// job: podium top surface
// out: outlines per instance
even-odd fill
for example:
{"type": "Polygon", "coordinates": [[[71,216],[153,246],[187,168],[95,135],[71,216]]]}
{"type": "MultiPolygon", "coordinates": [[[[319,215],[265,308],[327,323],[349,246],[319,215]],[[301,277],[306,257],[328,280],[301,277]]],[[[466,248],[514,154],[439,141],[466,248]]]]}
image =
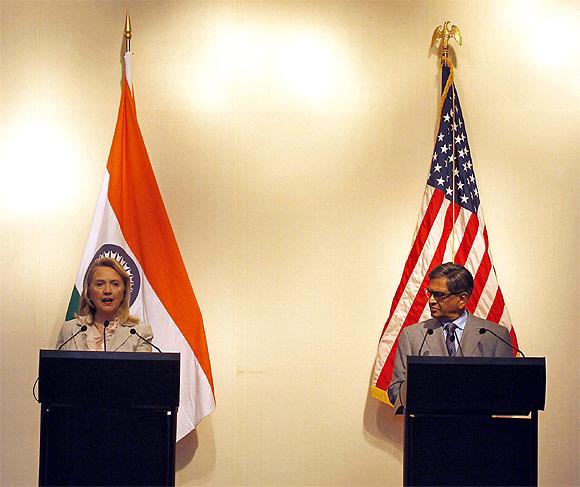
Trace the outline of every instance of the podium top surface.
{"type": "Polygon", "coordinates": [[[479,357],[460,357],[408,356],[407,361],[407,380],[406,411],[411,414],[493,414],[506,415],[527,414],[532,411],[543,410],[545,405],[546,375],[545,358],[479,357]]]}
{"type": "Polygon", "coordinates": [[[477,366],[486,365],[518,367],[536,367],[545,368],[545,357],[477,357],[467,356],[465,357],[458,355],[454,357],[442,356],[422,355],[424,356],[407,356],[408,363],[424,365],[432,365],[453,366],[457,365],[466,366],[477,366]]]}
{"type": "Polygon", "coordinates": [[[40,350],[39,359],[39,398],[42,405],[82,407],[121,407],[178,408],[179,397],[180,353],[66,351],[40,350]]]}
{"type": "Polygon", "coordinates": [[[109,360],[129,361],[162,362],[179,362],[181,354],[177,353],[138,352],[114,352],[92,351],[56,350],[40,350],[40,356],[41,360],[46,359],[62,359],[69,360],[73,359],[96,360],[100,360],[104,359],[109,360]]]}

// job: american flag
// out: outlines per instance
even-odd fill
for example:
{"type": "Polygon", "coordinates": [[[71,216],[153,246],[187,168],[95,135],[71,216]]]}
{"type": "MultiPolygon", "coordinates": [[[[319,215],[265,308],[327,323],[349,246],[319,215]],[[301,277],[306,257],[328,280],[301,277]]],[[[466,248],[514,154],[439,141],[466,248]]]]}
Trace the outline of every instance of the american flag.
{"type": "Polygon", "coordinates": [[[509,330],[513,346],[517,346],[517,339],[497,279],[490,252],[488,235],[483,216],[466,129],[454,81],[453,67],[450,63],[442,66],[442,78],[443,92],[441,97],[439,126],[429,174],[413,243],[380,340],[372,379],[371,394],[376,398],[389,404],[387,389],[391,380],[400,331],[405,327],[429,318],[428,298],[424,291],[428,284],[428,273],[440,263],[452,261],[465,266],[474,275],[474,289],[467,306],[468,311],[477,316],[501,324],[509,330]]]}

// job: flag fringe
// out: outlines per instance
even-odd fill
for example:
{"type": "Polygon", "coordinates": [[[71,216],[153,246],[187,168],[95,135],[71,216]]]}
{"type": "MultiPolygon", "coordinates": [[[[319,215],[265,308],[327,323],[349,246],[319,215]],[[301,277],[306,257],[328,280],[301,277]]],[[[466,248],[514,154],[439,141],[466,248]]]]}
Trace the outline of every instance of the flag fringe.
{"type": "Polygon", "coordinates": [[[388,396],[387,391],[383,390],[379,388],[375,385],[372,385],[370,389],[370,393],[372,397],[392,407],[393,407],[393,405],[389,399],[388,396]]]}

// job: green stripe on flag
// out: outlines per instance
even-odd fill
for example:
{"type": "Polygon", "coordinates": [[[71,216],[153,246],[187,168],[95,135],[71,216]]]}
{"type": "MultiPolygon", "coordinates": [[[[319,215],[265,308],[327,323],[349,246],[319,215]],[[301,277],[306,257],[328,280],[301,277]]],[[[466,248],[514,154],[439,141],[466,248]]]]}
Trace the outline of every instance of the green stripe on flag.
{"type": "Polygon", "coordinates": [[[74,285],[73,290],[71,296],[68,307],[65,320],[70,320],[74,318],[75,314],[78,310],[80,299],[80,295],[78,291],[74,285]]]}

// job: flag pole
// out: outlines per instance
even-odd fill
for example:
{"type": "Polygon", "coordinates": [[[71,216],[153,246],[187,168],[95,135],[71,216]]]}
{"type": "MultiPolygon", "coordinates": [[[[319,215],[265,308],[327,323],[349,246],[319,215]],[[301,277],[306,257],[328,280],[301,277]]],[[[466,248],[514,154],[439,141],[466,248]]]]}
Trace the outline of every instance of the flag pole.
{"type": "Polygon", "coordinates": [[[124,29],[125,44],[126,52],[130,52],[130,46],[132,34],[131,23],[130,18],[128,14],[128,12],[126,12],[125,28],[124,29]]]}
{"type": "Polygon", "coordinates": [[[455,216],[456,186],[455,177],[457,173],[456,167],[455,148],[455,134],[457,126],[455,122],[456,118],[454,79],[454,67],[451,59],[449,56],[449,40],[454,39],[460,47],[462,44],[462,36],[459,28],[455,25],[449,26],[452,22],[446,21],[443,25],[437,26],[433,32],[431,46],[432,48],[439,39],[440,41],[441,61],[441,66],[445,65],[449,68],[450,72],[447,82],[442,94],[439,112],[439,120],[441,120],[443,105],[448,89],[452,87],[452,117],[453,121],[452,126],[451,161],[452,165],[452,218],[451,245],[452,262],[455,258],[455,216]]]}
{"type": "Polygon", "coordinates": [[[125,53],[123,57],[124,65],[124,70],[125,78],[127,82],[132,95],[133,93],[132,78],[131,55],[131,46],[132,30],[130,17],[127,11],[126,13],[125,25],[124,29],[125,49],[125,53]]]}

